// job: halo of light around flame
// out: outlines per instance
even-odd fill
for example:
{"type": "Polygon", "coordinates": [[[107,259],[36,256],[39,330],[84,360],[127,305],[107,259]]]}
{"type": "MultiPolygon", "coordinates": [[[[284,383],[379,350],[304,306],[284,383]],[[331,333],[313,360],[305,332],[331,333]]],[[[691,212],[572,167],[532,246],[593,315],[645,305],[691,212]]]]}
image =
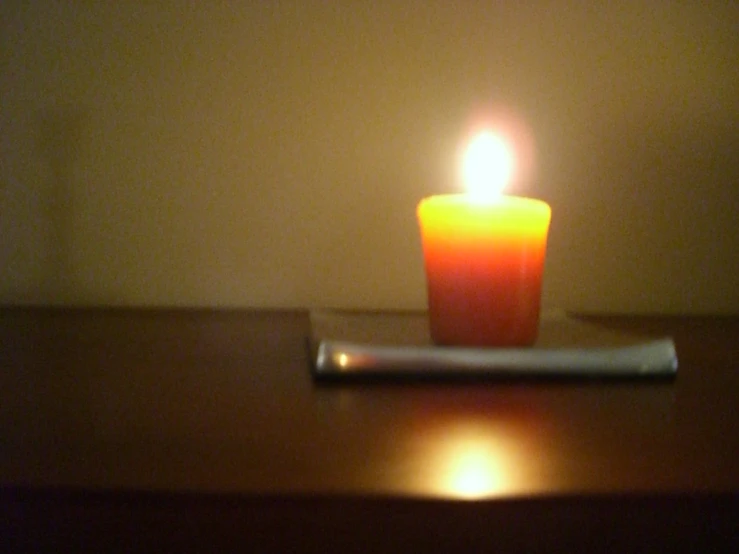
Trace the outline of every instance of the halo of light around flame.
{"type": "Polygon", "coordinates": [[[514,168],[514,157],[510,147],[502,137],[491,131],[483,131],[474,137],[465,151],[462,163],[463,182],[468,192],[472,197],[482,199],[490,199],[499,196],[511,179],[514,168]]]}

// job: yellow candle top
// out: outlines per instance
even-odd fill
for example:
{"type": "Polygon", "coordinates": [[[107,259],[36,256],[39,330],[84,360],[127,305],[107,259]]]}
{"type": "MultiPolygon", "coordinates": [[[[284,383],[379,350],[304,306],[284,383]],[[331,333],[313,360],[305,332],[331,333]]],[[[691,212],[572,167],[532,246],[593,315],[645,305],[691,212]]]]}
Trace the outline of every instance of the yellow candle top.
{"type": "Polygon", "coordinates": [[[427,197],[418,204],[418,218],[425,223],[427,232],[442,235],[467,229],[472,232],[497,233],[520,236],[539,236],[547,229],[551,216],[551,210],[548,204],[541,200],[505,195],[484,199],[464,194],[449,194],[427,197]]]}

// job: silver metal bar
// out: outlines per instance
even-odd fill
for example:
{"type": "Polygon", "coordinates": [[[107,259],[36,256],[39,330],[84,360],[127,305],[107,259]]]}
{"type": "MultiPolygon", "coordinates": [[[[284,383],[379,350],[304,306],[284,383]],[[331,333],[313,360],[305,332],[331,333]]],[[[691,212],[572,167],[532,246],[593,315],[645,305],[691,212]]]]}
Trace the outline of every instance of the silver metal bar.
{"type": "Polygon", "coordinates": [[[431,376],[438,375],[521,377],[600,377],[608,378],[649,377],[674,377],[677,372],[678,360],[673,340],[668,338],[630,346],[610,348],[524,348],[497,349],[423,346],[376,346],[349,342],[324,340],[319,343],[314,360],[315,377],[337,377],[394,375],[399,376],[431,376]]]}

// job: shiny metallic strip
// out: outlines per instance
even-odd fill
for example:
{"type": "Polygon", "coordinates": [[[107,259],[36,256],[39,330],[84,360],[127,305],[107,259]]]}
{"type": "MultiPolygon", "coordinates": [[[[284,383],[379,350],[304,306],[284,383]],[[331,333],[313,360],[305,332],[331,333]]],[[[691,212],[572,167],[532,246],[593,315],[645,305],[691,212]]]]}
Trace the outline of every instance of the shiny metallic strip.
{"type": "Polygon", "coordinates": [[[408,375],[446,374],[506,376],[583,377],[668,377],[676,375],[678,363],[674,342],[668,338],[631,346],[614,348],[508,349],[495,349],[421,346],[409,347],[377,346],[338,341],[321,341],[316,352],[315,371],[317,376],[383,375],[387,374],[408,375]]]}

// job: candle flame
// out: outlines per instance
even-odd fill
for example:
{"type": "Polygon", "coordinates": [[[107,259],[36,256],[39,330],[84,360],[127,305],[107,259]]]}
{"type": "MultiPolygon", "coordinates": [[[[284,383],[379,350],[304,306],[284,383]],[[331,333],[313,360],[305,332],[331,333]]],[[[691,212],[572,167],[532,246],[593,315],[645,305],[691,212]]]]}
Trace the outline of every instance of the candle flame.
{"type": "Polygon", "coordinates": [[[473,138],[468,146],[463,158],[462,170],[464,183],[470,195],[477,198],[486,199],[494,198],[500,195],[512,177],[514,166],[514,158],[512,150],[503,138],[490,130],[481,132],[473,138]]]}

